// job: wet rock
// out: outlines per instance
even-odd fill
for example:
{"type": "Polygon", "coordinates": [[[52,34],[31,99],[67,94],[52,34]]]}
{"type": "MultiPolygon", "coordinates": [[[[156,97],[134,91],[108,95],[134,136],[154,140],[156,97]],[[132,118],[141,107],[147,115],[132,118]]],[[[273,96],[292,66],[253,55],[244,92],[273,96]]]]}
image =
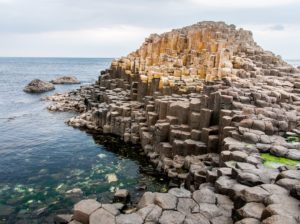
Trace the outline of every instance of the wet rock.
{"type": "Polygon", "coordinates": [[[76,188],[66,191],[66,197],[71,198],[81,198],[79,197],[83,196],[83,191],[79,188],[76,188]]]}
{"type": "Polygon", "coordinates": [[[43,81],[38,79],[36,79],[32,81],[23,89],[25,92],[32,93],[40,93],[50,91],[55,89],[54,85],[52,83],[43,81]]]}
{"type": "Polygon", "coordinates": [[[33,212],[33,216],[36,216],[37,217],[45,215],[47,213],[48,209],[47,207],[43,207],[38,209],[34,211],[33,212]]]}
{"type": "Polygon", "coordinates": [[[80,81],[74,76],[60,76],[62,77],[58,77],[55,79],[50,81],[51,83],[56,84],[80,84],[80,81]]]}
{"type": "Polygon", "coordinates": [[[115,192],[114,197],[114,201],[116,202],[120,202],[125,204],[129,199],[129,191],[125,189],[119,189],[115,192]]]}
{"type": "Polygon", "coordinates": [[[73,215],[71,214],[58,214],[60,215],[56,215],[54,218],[54,224],[66,224],[70,222],[71,222],[71,221],[73,217],[73,215]]]}
{"type": "Polygon", "coordinates": [[[14,211],[13,207],[5,205],[0,204],[0,217],[7,216],[8,216],[14,212],[14,211]]]}

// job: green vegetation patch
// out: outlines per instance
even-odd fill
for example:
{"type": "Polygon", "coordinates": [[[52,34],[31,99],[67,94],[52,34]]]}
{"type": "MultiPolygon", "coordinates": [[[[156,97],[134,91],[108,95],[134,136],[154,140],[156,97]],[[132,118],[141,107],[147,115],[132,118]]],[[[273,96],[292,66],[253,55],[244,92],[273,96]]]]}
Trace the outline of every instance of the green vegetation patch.
{"type": "Polygon", "coordinates": [[[300,165],[300,161],[296,160],[293,160],[282,157],[278,157],[270,154],[271,153],[262,153],[261,156],[264,160],[263,165],[270,168],[278,168],[278,167],[286,165],[287,166],[293,166],[300,165]]]}

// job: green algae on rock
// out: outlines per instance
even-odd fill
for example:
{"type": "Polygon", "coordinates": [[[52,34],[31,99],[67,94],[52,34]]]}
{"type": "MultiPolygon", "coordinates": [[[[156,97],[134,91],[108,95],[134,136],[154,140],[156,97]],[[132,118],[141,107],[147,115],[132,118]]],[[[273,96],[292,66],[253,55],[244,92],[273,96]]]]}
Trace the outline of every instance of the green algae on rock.
{"type": "Polygon", "coordinates": [[[288,166],[293,166],[300,165],[300,161],[296,160],[286,159],[288,158],[274,156],[269,153],[262,153],[261,156],[264,160],[263,165],[270,168],[277,168],[281,166],[287,165],[288,166]]]}

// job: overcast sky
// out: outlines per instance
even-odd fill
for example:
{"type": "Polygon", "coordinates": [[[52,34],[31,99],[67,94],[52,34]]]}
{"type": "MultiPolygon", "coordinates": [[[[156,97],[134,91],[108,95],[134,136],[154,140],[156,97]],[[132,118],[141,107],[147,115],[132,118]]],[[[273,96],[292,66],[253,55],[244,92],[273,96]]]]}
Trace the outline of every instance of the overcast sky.
{"type": "Polygon", "coordinates": [[[229,24],[234,24],[240,27],[252,30],[255,39],[265,50],[270,50],[286,59],[300,59],[300,0],[163,0],[0,0],[0,56],[16,56],[85,57],[120,57],[138,48],[146,36],[152,33],[159,33],[205,20],[224,21],[229,24]]]}

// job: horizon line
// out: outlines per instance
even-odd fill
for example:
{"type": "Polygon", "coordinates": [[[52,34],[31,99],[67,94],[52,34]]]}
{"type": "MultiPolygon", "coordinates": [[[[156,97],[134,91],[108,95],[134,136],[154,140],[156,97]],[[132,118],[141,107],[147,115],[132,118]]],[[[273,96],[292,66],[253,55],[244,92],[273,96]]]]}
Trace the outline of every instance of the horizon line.
{"type": "Polygon", "coordinates": [[[0,56],[0,58],[72,58],[76,59],[80,58],[85,59],[111,59],[120,58],[118,57],[91,57],[81,56],[83,57],[75,56],[0,56]]]}

